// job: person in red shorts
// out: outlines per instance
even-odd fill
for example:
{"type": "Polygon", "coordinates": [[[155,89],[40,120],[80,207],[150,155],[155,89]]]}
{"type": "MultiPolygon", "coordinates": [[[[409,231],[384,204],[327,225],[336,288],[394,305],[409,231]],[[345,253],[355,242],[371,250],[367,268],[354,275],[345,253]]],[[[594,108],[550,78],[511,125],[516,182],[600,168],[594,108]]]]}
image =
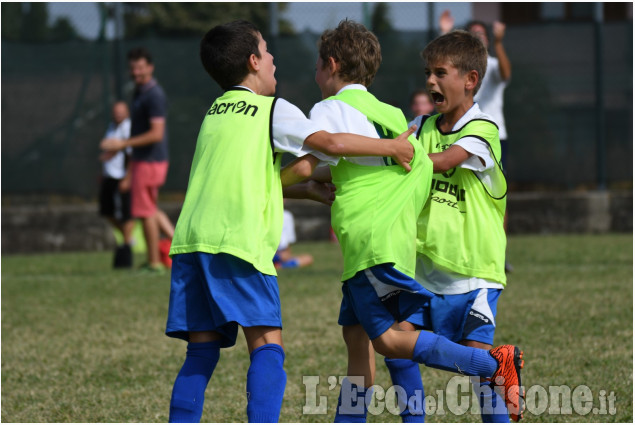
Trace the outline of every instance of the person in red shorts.
{"type": "Polygon", "coordinates": [[[154,67],[151,55],[145,48],[139,47],[128,51],[128,59],[130,74],[136,86],[131,108],[131,127],[130,138],[126,140],[116,139],[107,139],[102,142],[101,149],[108,151],[117,151],[131,147],[133,151],[131,165],[131,215],[142,220],[147,249],[148,260],[143,267],[147,271],[162,272],[172,264],[168,254],[174,231],[174,227],[170,219],[157,205],[159,188],[165,183],[169,164],[166,120],[167,112],[167,98],[162,88],[153,77],[154,67]],[[162,232],[167,238],[160,239],[162,232]]]}

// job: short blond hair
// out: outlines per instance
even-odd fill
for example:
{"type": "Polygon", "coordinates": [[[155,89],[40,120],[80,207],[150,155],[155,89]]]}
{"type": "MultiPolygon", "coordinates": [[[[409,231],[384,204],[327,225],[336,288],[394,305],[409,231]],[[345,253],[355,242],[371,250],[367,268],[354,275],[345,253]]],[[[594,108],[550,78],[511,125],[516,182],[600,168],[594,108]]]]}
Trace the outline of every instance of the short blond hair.
{"type": "Polygon", "coordinates": [[[447,60],[463,74],[475,70],[478,74],[479,79],[474,89],[474,95],[478,92],[487,69],[487,50],[482,42],[476,37],[467,31],[461,30],[454,30],[435,39],[428,44],[421,53],[422,58],[426,64],[439,62],[447,60]]]}
{"type": "Polygon", "coordinates": [[[381,48],[377,37],[363,25],[350,20],[342,20],[335,29],[324,31],[318,43],[319,56],[326,64],[329,57],[333,57],[340,65],[339,76],[345,82],[362,84],[367,87],[371,85],[382,61],[381,48]]]}

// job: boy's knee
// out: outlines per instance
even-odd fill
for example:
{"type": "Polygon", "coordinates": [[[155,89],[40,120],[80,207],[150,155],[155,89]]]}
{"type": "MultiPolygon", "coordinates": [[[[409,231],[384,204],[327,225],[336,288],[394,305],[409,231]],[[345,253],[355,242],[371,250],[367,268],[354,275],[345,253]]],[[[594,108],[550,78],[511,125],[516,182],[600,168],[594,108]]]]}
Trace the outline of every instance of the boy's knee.
{"type": "Polygon", "coordinates": [[[362,344],[368,344],[369,339],[368,336],[361,325],[352,325],[350,326],[343,326],[342,331],[343,338],[347,346],[358,346],[362,344]]]}
{"type": "Polygon", "coordinates": [[[391,339],[388,331],[371,341],[376,352],[386,357],[398,357],[393,349],[393,345],[391,343],[391,339]]]}
{"type": "Polygon", "coordinates": [[[412,357],[414,347],[419,334],[418,332],[405,332],[398,329],[398,327],[391,327],[378,337],[371,341],[376,352],[386,357],[404,359],[411,359],[412,357]]]}

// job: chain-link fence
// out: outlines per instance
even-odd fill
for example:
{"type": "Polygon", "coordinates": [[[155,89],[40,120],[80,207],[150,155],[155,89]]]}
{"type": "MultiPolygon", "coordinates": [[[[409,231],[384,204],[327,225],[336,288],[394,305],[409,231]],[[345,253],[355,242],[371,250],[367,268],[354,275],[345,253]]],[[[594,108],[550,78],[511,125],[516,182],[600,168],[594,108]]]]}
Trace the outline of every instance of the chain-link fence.
{"type": "MultiPolygon", "coordinates": [[[[163,192],[185,192],[193,152],[202,117],[220,90],[202,69],[198,56],[199,37],[169,38],[152,36],[140,39],[52,42],[2,41],[2,193],[4,201],[21,196],[63,195],[88,200],[95,199],[100,168],[98,144],[105,130],[119,81],[127,82],[124,55],[129,48],[143,44],[152,52],[155,60],[155,76],[166,91],[169,101],[168,125],[171,163],[167,182],[163,192]]],[[[598,116],[595,91],[594,23],[550,23],[507,27],[505,46],[513,66],[513,76],[504,96],[510,147],[508,168],[511,187],[517,189],[551,189],[594,188],[597,183],[597,134],[598,116]]],[[[632,91],[633,35],[632,20],[603,24],[603,118],[608,187],[632,187],[633,128],[632,91]]],[[[409,93],[425,84],[419,53],[431,37],[428,31],[394,30],[379,34],[383,52],[383,64],[370,90],[379,98],[400,107],[408,114],[409,93]]],[[[297,105],[306,113],[321,96],[314,77],[319,32],[306,29],[293,35],[282,35],[269,41],[274,47],[278,95],[297,105]]],[[[348,15],[335,14],[329,18],[335,24],[348,15]]],[[[131,86],[126,84],[123,96],[129,101],[131,86]]],[[[103,28],[105,21],[98,14],[95,26],[103,28]]],[[[402,19],[392,13],[390,20],[402,19]]]]}

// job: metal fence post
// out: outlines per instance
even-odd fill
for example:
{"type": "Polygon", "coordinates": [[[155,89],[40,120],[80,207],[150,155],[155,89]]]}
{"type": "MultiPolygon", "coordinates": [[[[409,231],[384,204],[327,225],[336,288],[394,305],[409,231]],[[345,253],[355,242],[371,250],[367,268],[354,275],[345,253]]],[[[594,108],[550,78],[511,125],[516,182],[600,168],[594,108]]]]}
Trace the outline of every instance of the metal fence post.
{"type": "Polygon", "coordinates": [[[596,3],[594,11],[595,57],[595,86],[596,108],[596,160],[597,182],[598,190],[605,190],[607,185],[606,176],[606,158],[604,100],[603,69],[603,3],[596,3]]]}

